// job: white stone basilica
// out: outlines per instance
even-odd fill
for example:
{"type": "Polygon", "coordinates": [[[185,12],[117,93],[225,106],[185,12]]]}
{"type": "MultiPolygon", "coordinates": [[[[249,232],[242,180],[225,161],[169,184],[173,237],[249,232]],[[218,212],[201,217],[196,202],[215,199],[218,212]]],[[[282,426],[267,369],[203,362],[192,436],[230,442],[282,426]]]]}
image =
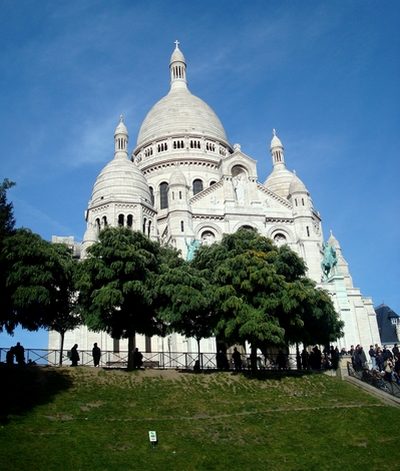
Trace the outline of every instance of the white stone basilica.
{"type": "MultiPolygon", "coordinates": [[[[188,90],[185,59],[177,44],[170,60],[171,84],[169,93],[155,104],[148,113],[140,128],[136,145],[129,158],[128,147],[128,132],[121,116],[114,135],[115,147],[114,157],[101,171],[95,183],[85,216],[87,225],[81,248],[81,256],[85,256],[86,249],[97,240],[100,229],[107,225],[124,225],[143,232],[153,239],[177,247],[186,257],[188,248],[194,241],[207,245],[220,241],[224,233],[233,233],[243,226],[256,228],[260,234],[272,239],[277,244],[287,244],[305,260],[308,268],[307,275],[329,291],[339,314],[345,323],[345,336],[336,344],[347,349],[359,343],[368,349],[370,344],[380,343],[378,329],[372,299],[362,297],[359,289],[354,287],[338,241],[331,235],[327,244],[336,248],[337,270],[328,277],[323,276],[321,265],[324,255],[324,242],[320,215],[315,209],[307,188],[297,175],[286,168],[284,148],[274,129],[271,143],[272,171],[263,184],[258,179],[256,161],[242,152],[240,144],[230,145],[220,120],[208,105],[188,90]]],[[[85,327],[66,334],[65,345],[79,344],[79,349],[90,350],[96,341],[103,350],[127,350],[127,341],[115,342],[106,334],[88,332],[85,327]]],[[[168,351],[177,352],[196,352],[196,341],[175,334],[166,339],[137,337],[137,346],[144,352],[168,351]]],[[[202,352],[216,352],[215,339],[201,341],[202,352]]],[[[60,340],[58,333],[50,332],[48,348],[58,348],[60,340]]],[[[53,237],[53,241],[59,241],[63,238],[53,237]]]]}

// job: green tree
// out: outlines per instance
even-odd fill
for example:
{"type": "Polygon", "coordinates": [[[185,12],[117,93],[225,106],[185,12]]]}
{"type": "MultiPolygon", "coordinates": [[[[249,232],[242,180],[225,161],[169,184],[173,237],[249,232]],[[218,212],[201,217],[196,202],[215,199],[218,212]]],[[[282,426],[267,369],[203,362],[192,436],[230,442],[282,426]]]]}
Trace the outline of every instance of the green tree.
{"type": "Polygon", "coordinates": [[[307,278],[303,278],[299,283],[297,291],[291,293],[293,298],[296,299],[296,311],[303,324],[301,329],[293,329],[291,325],[285,325],[286,333],[286,337],[290,343],[302,343],[305,347],[311,345],[327,345],[343,336],[344,322],[339,319],[330,296],[324,289],[316,287],[316,282],[307,278]]]}
{"type": "Polygon", "coordinates": [[[13,204],[7,201],[7,190],[11,189],[16,184],[5,178],[0,186],[0,243],[2,243],[5,237],[11,235],[14,231],[15,225],[15,221],[13,213],[13,204]]]}
{"type": "MultiPolygon", "coordinates": [[[[316,293],[311,281],[305,277],[306,267],[304,261],[286,246],[278,248],[268,239],[259,235],[256,231],[243,229],[233,234],[225,235],[220,244],[199,248],[194,257],[193,265],[202,271],[212,285],[217,287],[217,301],[216,309],[219,319],[216,332],[232,342],[243,343],[247,340],[251,345],[252,369],[256,368],[257,349],[272,346],[280,347],[295,341],[300,336],[305,326],[305,319],[311,327],[311,319],[318,318],[320,322],[332,317],[332,304],[328,298],[316,293]]],[[[331,325],[326,325],[322,328],[332,336],[336,334],[331,325]]]]}
{"type": "Polygon", "coordinates": [[[195,338],[197,342],[199,362],[200,360],[200,343],[201,339],[211,337],[214,333],[216,322],[216,318],[214,309],[215,297],[215,289],[199,270],[193,268],[191,264],[178,257],[174,265],[169,264],[165,264],[158,281],[159,305],[158,313],[161,319],[167,323],[169,331],[175,331],[180,333],[188,338],[195,338]]]}
{"type": "Polygon", "coordinates": [[[106,331],[114,338],[128,338],[128,368],[133,368],[133,353],[135,346],[135,333],[151,336],[164,333],[163,326],[157,318],[156,305],[157,296],[156,287],[156,278],[160,269],[160,246],[141,233],[124,227],[116,228],[106,228],[99,233],[99,241],[88,248],[88,257],[79,264],[77,283],[79,294],[78,302],[85,322],[89,329],[96,331],[106,331]]]}
{"type": "Polygon", "coordinates": [[[0,333],[7,324],[7,316],[11,309],[11,302],[10,293],[6,285],[6,266],[4,245],[5,239],[13,234],[15,230],[15,221],[13,213],[13,204],[7,201],[7,191],[16,184],[5,178],[0,186],[0,294],[2,302],[2,307],[0,315],[0,333]]]}
{"type": "Polygon", "coordinates": [[[58,256],[58,262],[59,266],[58,271],[57,290],[52,307],[52,314],[47,323],[46,327],[59,333],[60,335],[60,344],[59,365],[62,366],[64,345],[65,333],[76,328],[83,324],[82,319],[77,306],[77,294],[74,281],[77,269],[78,261],[72,257],[72,251],[66,244],[52,244],[52,248],[58,256]]]}
{"type": "Polygon", "coordinates": [[[65,331],[78,325],[80,321],[74,310],[75,298],[73,283],[73,275],[75,263],[72,259],[71,251],[65,244],[53,244],[44,240],[38,235],[27,229],[17,229],[13,235],[6,238],[4,244],[4,250],[6,262],[6,280],[7,288],[10,294],[11,303],[4,320],[3,324],[8,332],[12,333],[18,324],[31,331],[35,331],[41,328],[51,328],[59,332],[63,339],[65,331]]]}

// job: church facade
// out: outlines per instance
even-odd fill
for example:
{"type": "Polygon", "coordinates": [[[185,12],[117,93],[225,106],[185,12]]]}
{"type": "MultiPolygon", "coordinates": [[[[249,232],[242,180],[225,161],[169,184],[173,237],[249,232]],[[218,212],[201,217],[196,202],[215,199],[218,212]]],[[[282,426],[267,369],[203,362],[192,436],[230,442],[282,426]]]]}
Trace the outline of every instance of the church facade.
{"type": "MultiPolygon", "coordinates": [[[[320,214],[315,209],[310,194],[299,176],[287,169],[283,144],[274,129],[270,146],[272,170],[265,182],[259,182],[256,161],[244,153],[239,144],[231,145],[219,118],[205,102],[191,93],[188,88],[185,59],[177,43],[170,60],[170,91],[151,108],[141,125],[134,150],[129,155],[128,146],[129,134],[121,116],[114,135],[115,150],[114,157],[103,169],[96,180],[85,215],[87,226],[81,246],[81,256],[85,256],[86,249],[98,240],[99,231],[107,225],[121,225],[142,231],[149,237],[163,244],[170,244],[181,250],[183,256],[190,259],[196,246],[220,241],[224,233],[232,233],[243,227],[255,228],[260,234],[273,240],[277,245],[286,244],[305,260],[308,270],[307,275],[330,293],[338,313],[345,324],[345,336],[336,344],[347,349],[359,343],[365,347],[380,342],[375,313],[371,299],[362,297],[360,290],[354,286],[339,243],[332,233],[328,241],[324,241],[320,214]],[[323,270],[322,265],[325,247],[329,248],[336,258],[334,270],[323,270]]],[[[136,342],[141,351],[154,351],[193,352],[197,349],[195,341],[175,334],[166,339],[156,338],[147,339],[137,336],[136,342]]],[[[121,340],[119,346],[108,335],[88,332],[85,327],[66,334],[66,345],[78,343],[81,349],[90,349],[95,341],[105,350],[127,350],[127,341],[121,340]]],[[[215,339],[202,340],[201,347],[203,352],[216,352],[215,339]]],[[[50,331],[48,348],[59,348],[58,334],[50,331]]]]}

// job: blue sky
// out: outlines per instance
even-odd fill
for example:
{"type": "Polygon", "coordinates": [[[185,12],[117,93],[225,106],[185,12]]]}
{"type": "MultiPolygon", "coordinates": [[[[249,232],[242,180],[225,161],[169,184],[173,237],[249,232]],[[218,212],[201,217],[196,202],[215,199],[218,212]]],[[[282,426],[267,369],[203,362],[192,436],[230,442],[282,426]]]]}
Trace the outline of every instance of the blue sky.
{"type": "MultiPolygon", "coordinates": [[[[17,227],[27,227],[49,241],[52,235],[73,236],[81,242],[85,228],[84,214],[96,177],[113,155],[113,134],[121,113],[130,134],[129,149],[133,150],[139,128],[147,112],[169,89],[169,59],[177,38],[188,65],[187,73],[190,90],[209,104],[221,119],[231,144],[240,143],[244,152],[258,161],[259,180],[263,182],[271,171],[270,142],[274,127],[283,143],[288,170],[295,170],[310,192],[315,207],[322,215],[325,240],[331,229],[339,241],[355,285],[366,296],[372,296],[375,306],[384,302],[400,314],[399,147],[400,3],[393,0],[318,1],[314,0],[272,1],[166,1],[90,0],[86,1],[2,0],[0,21],[0,140],[1,144],[0,179],[8,178],[18,184],[8,192],[8,199],[13,202],[17,227]]],[[[20,340],[26,347],[47,348],[47,333],[32,334],[18,330],[13,338],[0,333],[0,347],[6,347],[20,340]]]]}

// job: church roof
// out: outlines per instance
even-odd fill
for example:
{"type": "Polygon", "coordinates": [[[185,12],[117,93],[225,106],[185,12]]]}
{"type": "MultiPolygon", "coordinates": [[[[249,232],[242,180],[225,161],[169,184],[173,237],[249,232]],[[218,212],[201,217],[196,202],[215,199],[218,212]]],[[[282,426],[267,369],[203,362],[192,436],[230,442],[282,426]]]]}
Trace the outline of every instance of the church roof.
{"type": "Polygon", "coordinates": [[[126,157],[116,157],[104,167],[97,178],[92,190],[92,204],[108,199],[124,201],[131,201],[135,199],[142,198],[150,202],[151,200],[149,187],[142,173],[135,164],[126,157]]]}
{"type": "Polygon", "coordinates": [[[137,147],[141,147],[150,142],[165,138],[169,136],[186,134],[211,138],[230,146],[225,131],[221,122],[211,107],[188,90],[186,79],[186,63],[183,55],[178,46],[178,41],[176,47],[171,57],[170,63],[171,73],[171,88],[168,94],[156,103],[147,114],[140,128],[137,140],[137,147]]]}
{"type": "Polygon", "coordinates": [[[169,183],[170,186],[176,185],[180,185],[187,186],[187,182],[186,178],[183,173],[179,167],[180,166],[175,166],[175,167],[170,176],[169,183]]]}
{"type": "Polygon", "coordinates": [[[284,198],[287,198],[290,192],[289,191],[290,185],[293,178],[293,173],[285,168],[281,168],[277,169],[275,168],[271,174],[267,178],[264,184],[265,186],[275,193],[284,198]]]}
{"type": "Polygon", "coordinates": [[[300,179],[295,172],[293,172],[294,176],[292,178],[291,183],[290,181],[289,192],[290,194],[301,193],[305,193],[309,194],[307,189],[303,182],[300,179]]]}
{"type": "Polygon", "coordinates": [[[396,332],[396,324],[392,322],[392,318],[397,322],[395,323],[400,323],[400,316],[396,313],[388,306],[383,303],[379,306],[375,308],[375,310],[382,345],[383,344],[392,344],[400,341],[396,332]]]}
{"type": "MultiPolygon", "coordinates": [[[[142,200],[151,201],[150,191],[145,178],[139,168],[128,158],[128,154],[126,149],[117,145],[113,160],[104,167],[97,178],[92,190],[92,204],[96,204],[104,200],[123,202],[130,202],[134,200],[142,200]]],[[[121,115],[120,121],[115,131],[114,138],[117,142],[119,137],[128,137],[128,132],[121,115]]]]}

